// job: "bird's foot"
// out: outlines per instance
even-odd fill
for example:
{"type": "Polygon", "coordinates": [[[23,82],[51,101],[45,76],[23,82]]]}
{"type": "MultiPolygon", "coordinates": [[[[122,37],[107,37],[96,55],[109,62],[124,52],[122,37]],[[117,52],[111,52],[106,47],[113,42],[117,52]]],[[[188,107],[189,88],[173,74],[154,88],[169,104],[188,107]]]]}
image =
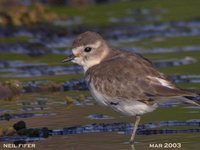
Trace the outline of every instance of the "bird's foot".
{"type": "Polygon", "coordinates": [[[134,140],[130,140],[129,142],[131,145],[135,144],[135,141],[134,140]]]}

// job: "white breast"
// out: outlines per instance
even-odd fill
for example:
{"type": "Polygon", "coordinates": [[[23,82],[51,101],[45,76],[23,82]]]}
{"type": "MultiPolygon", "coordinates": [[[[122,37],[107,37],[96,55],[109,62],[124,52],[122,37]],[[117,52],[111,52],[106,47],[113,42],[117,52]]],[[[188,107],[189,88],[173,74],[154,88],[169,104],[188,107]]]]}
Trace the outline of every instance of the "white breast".
{"type": "Polygon", "coordinates": [[[90,82],[89,88],[91,93],[93,97],[96,101],[98,103],[102,105],[103,105],[107,106],[108,104],[107,105],[107,100],[106,96],[105,96],[96,90],[93,84],[91,83],[90,82]]]}

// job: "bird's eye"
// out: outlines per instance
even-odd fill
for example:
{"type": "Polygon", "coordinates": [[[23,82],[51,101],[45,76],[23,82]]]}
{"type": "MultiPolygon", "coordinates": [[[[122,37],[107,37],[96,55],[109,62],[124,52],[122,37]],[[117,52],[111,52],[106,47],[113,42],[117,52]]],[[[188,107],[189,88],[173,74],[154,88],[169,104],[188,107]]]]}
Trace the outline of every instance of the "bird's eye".
{"type": "Polygon", "coordinates": [[[89,52],[93,49],[91,47],[87,47],[84,49],[85,52],[89,52]]]}

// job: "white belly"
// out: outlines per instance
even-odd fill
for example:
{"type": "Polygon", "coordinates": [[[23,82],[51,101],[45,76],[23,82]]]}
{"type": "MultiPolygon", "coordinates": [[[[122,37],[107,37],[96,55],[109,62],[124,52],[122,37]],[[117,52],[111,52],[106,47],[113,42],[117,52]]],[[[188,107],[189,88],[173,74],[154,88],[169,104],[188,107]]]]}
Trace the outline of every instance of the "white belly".
{"type": "Polygon", "coordinates": [[[121,112],[126,115],[130,116],[143,115],[143,114],[151,112],[155,110],[158,106],[157,104],[150,105],[150,106],[144,103],[137,101],[130,101],[128,102],[124,101],[120,103],[118,104],[120,105],[112,106],[114,110],[115,109],[117,111],[121,112]]]}
{"type": "Polygon", "coordinates": [[[126,100],[114,98],[106,96],[97,91],[91,83],[90,86],[90,91],[92,95],[96,102],[100,104],[105,106],[109,106],[115,110],[129,116],[142,115],[146,113],[154,111],[158,106],[157,104],[152,105],[148,105],[139,101],[133,100],[126,100]],[[109,103],[111,102],[116,102],[119,104],[115,105],[113,105],[109,103]]]}

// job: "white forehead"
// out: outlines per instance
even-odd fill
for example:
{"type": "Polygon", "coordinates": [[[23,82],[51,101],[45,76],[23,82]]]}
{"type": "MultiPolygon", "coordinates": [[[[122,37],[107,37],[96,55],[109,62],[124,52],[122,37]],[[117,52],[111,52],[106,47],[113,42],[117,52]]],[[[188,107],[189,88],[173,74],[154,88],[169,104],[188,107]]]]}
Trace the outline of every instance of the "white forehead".
{"type": "Polygon", "coordinates": [[[82,46],[77,47],[72,49],[72,51],[79,51],[86,47],[97,48],[101,45],[101,41],[99,41],[95,42],[95,43],[82,46]]]}

